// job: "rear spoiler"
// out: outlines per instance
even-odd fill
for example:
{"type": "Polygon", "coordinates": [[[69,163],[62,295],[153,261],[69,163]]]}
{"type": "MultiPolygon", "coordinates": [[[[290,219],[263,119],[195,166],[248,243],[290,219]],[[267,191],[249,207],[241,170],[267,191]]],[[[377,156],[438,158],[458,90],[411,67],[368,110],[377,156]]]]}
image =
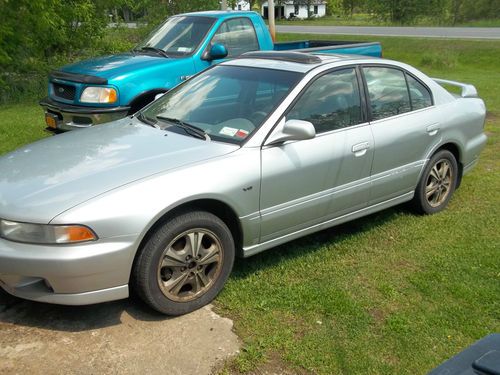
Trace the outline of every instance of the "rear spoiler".
{"type": "Polygon", "coordinates": [[[473,85],[469,84],[462,83],[454,81],[435,78],[432,78],[435,82],[441,85],[449,85],[461,88],[461,97],[466,98],[478,98],[478,93],[476,89],[473,85]]]}

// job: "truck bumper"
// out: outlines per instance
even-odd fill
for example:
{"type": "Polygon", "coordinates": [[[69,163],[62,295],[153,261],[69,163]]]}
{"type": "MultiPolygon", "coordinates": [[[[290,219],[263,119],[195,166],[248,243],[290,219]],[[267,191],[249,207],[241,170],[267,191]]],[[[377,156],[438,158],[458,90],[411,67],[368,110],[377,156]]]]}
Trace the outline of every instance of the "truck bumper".
{"type": "Polygon", "coordinates": [[[47,130],[56,131],[64,131],[85,128],[95,125],[113,121],[125,117],[130,110],[130,106],[124,106],[108,108],[96,107],[87,107],[77,106],[56,102],[48,98],[44,98],[39,103],[45,111],[46,121],[48,126],[47,130]]]}
{"type": "Polygon", "coordinates": [[[69,305],[85,305],[120,299],[128,297],[128,285],[132,261],[135,251],[134,244],[135,236],[115,237],[78,245],[66,245],[52,246],[18,243],[0,239],[0,287],[10,294],[22,298],[42,302],[69,305]]]}

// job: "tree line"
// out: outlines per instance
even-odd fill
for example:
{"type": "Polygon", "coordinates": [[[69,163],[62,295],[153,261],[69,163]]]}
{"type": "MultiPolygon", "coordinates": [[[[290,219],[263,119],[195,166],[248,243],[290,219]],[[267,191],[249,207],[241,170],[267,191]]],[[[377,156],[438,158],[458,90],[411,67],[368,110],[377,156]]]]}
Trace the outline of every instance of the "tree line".
{"type": "Polygon", "coordinates": [[[500,18],[500,0],[328,0],[328,10],[330,14],[339,12],[344,15],[351,16],[356,12],[368,13],[377,18],[399,24],[409,24],[422,17],[434,20],[435,24],[448,24],[455,25],[459,23],[473,20],[496,19],[500,18]]]}
{"type": "MultiPolygon", "coordinates": [[[[47,65],[57,65],[59,57],[62,63],[71,60],[70,55],[83,56],[81,51],[98,46],[109,23],[124,20],[141,20],[151,28],[170,15],[184,12],[220,8],[220,0],[0,0],[0,86],[5,83],[5,77],[12,72],[35,71],[47,71],[47,65]]],[[[473,19],[500,18],[500,0],[327,0],[327,10],[331,14],[347,17],[359,12],[367,13],[374,17],[400,24],[410,23],[419,17],[427,17],[435,19],[439,22],[456,23],[473,19]]],[[[120,50],[120,45],[106,45],[96,52],[120,50]]],[[[259,9],[264,0],[249,0],[253,9],[259,9]]],[[[237,4],[237,0],[227,0],[228,6],[233,7],[237,4]]],[[[314,0],[296,0],[302,4],[312,4],[314,0]]],[[[278,6],[286,0],[274,0],[278,6]]]]}

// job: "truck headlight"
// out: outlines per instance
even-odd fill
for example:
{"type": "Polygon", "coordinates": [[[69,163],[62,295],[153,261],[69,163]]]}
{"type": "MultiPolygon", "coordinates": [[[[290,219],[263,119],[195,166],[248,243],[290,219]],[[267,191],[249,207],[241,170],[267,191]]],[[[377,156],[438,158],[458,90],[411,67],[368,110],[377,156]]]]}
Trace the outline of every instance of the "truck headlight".
{"type": "Polygon", "coordinates": [[[116,102],[118,97],[117,92],[114,88],[104,87],[86,87],[81,94],[80,101],[86,103],[112,103],[116,102]]]}
{"type": "Polygon", "coordinates": [[[88,227],[80,225],[52,225],[15,222],[6,220],[0,220],[0,237],[13,241],[20,242],[38,244],[65,244],[98,240],[96,234],[88,227]]]}

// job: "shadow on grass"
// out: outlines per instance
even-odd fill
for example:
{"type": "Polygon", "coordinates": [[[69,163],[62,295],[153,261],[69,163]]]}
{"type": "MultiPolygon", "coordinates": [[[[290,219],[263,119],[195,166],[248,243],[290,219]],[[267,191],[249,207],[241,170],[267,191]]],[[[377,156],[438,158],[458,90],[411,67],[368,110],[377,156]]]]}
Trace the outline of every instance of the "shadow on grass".
{"type": "Polygon", "coordinates": [[[237,258],[230,278],[245,278],[257,271],[274,266],[279,263],[288,259],[293,259],[299,257],[318,251],[324,246],[339,243],[361,233],[373,229],[393,220],[399,215],[403,213],[411,213],[406,205],[400,205],[393,208],[387,209],[377,213],[317,232],[284,244],[247,258],[237,258]]]}

